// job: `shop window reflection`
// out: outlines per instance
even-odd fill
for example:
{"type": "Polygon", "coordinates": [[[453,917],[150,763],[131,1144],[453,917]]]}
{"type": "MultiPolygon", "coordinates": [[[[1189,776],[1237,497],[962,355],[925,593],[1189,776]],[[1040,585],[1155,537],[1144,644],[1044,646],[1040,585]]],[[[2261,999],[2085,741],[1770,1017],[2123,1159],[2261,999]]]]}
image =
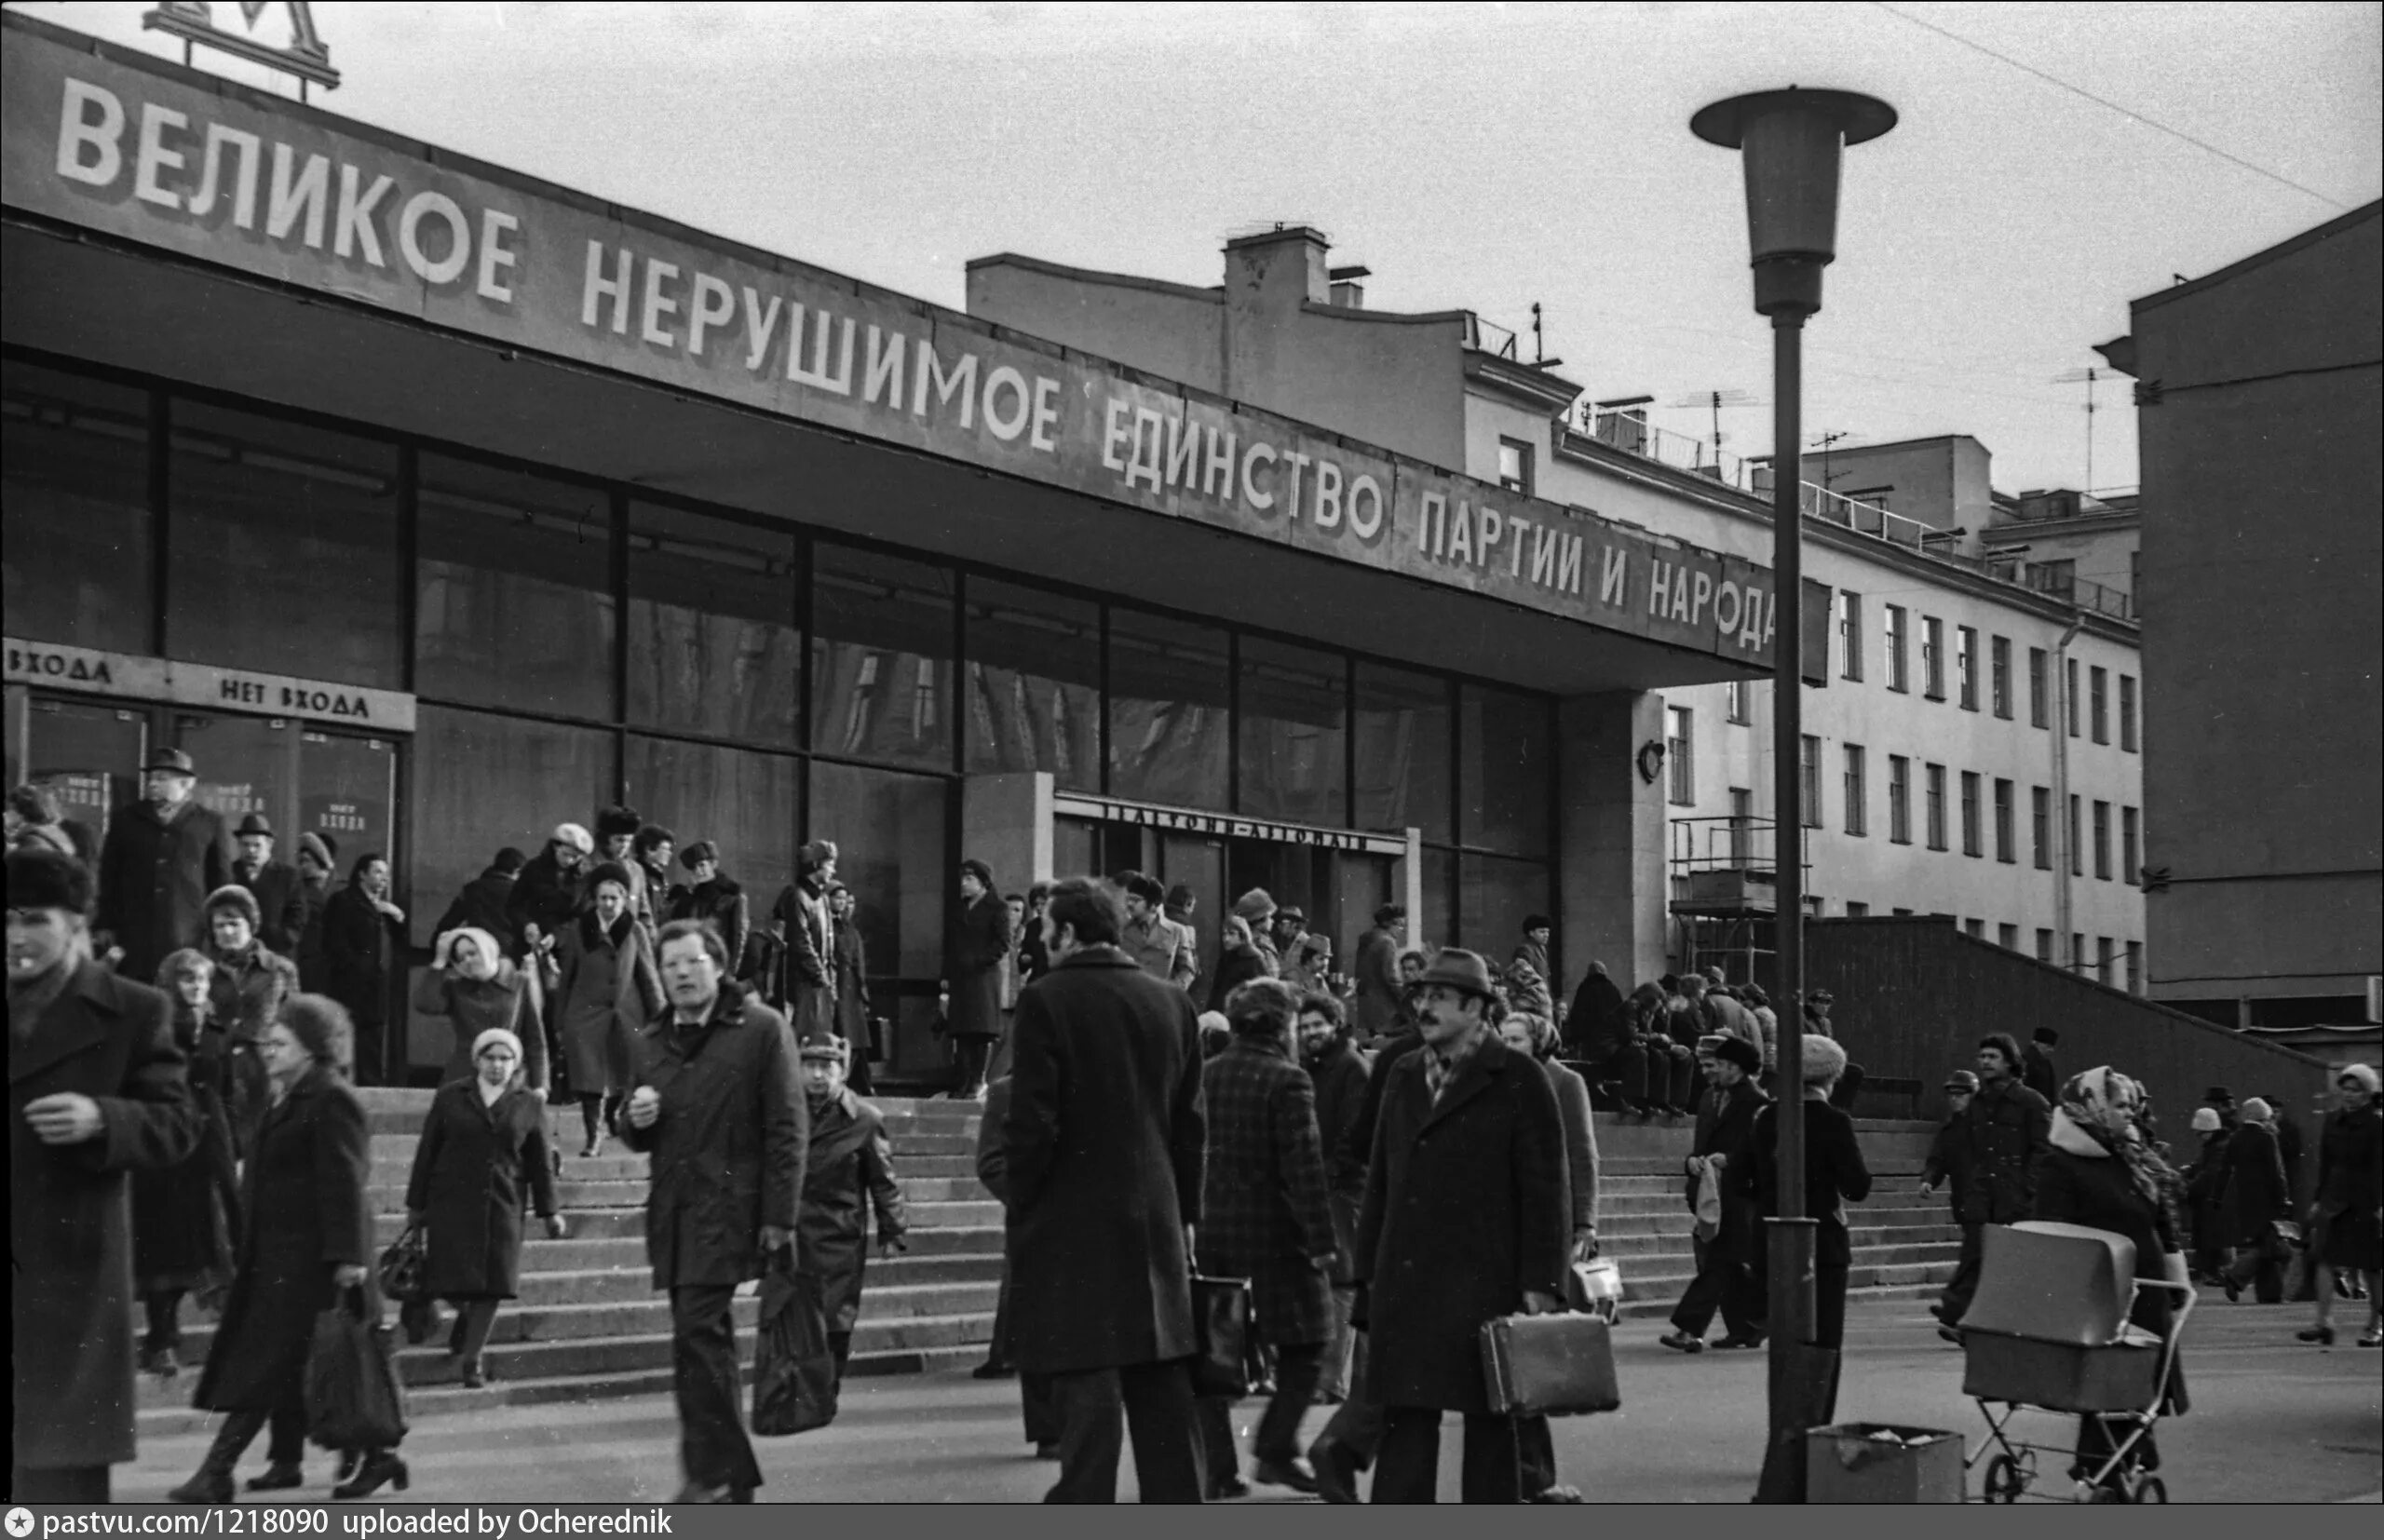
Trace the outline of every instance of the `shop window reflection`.
{"type": "Polygon", "coordinates": [[[1549,847],[1551,723],[1546,699],[1469,683],[1461,686],[1460,773],[1461,815],[1458,843],[1522,855],[1545,856],[1549,847]]]}
{"type": "Polygon", "coordinates": [[[1354,729],[1357,735],[1354,826],[1388,832],[1416,827],[1427,841],[1448,841],[1452,833],[1450,768],[1451,686],[1444,678],[1361,661],[1357,666],[1354,729]]]}
{"type": "MultiPolygon", "coordinates": [[[[872,1015],[894,1022],[893,1041],[885,1045],[889,1073],[919,1078],[941,1072],[943,1047],[932,1033],[936,982],[941,977],[945,898],[955,880],[946,851],[947,779],[814,762],[807,838],[832,841],[839,847],[838,879],[855,894],[855,917],[866,948],[872,1015]]],[[[765,917],[776,890],[762,898],[758,914],[765,917]]],[[[1018,874],[996,873],[1005,882],[1018,874]]]]}
{"type": "Polygon", "coordinates": [[[1343,655],[1244,636],[1239,654],[1239,705],[1238,811],[1253,817],[1332,827],[1344,826],[1348,810],[1346,753],[1348,712],[1347,666],[1343,655]]]}
{"type": "Polygon", "coordinates": [[[1122,797],[1173,805],[1227,811],[1229,645],[1225,630],[1115,608],[1109,624],[1109,724],[1110,793],[1122,797]]]}
{"type": "Polygon", "coordinates": [[[154,548],[149,508],[149,405],[146,392],[11,360],[0,367],[0,569],[8,633],[24,639],[142,655],[152,651],[154,548]]]}
{"type": "Polygon", "coordinates": [[[498,849],[509,845],[533,858],[542,849],[557,823],[589,821],[597,806],[613,801],[615,751],[613,733],[423,704],[419,709],[412,773],[413,906],[408,910],[410,927],[418,945],[431,945],[437,919],[465,885],[487,868],[498,849]]]}
{"type": "MultiPolygon", "coordinates": [[[[1494,967],[1504,968],[1522,939],[1522,923],[1528,915],[1551,913],[1549,870],[1543,864],[1468,853],[1457,858],[1462,939],[1455,942],[1483,954],[1494,967]]],[[[1553,996],[1559,988],[1557,980],[1547,980],[1553,996]]]]}
{"type": "MultiPolygon", "coordinates": [[[[628,799],[648,819],[672,831],[682,850],[700,839],[719,845],[721,873],[736,881],[747,897],[751,924],[765,924],[777,895],[792,881],[801,790],[801,766],[794,757],[630,735],[624,764],[628,799]]],[[[692,883],[690,874],[680,865],[670,873],[673,885],[692,883]]]]}
{"type": "Polygon", "coordinates": [[[1050,771],[1061,790],[1099,791],[1100,629],[1097,604],[971,576],[966,595],[967,768],[972,773],[1050,771]]]}
{"type": "Polygon", "coordinates": [[[794,534],[645,504],[630,505],[628,642],[628,713],[632,723],[787,747],[797,745],[802,634],[795,623],[797,553],[794,534]]]}
{"type": "Polygon", "coordinates": [[[947,569],[821,543],[814,555],[813,747],[824,752],[922,768],[951,769],[953,750],[948,709],[954,628],[954,578],[947,569]]]}

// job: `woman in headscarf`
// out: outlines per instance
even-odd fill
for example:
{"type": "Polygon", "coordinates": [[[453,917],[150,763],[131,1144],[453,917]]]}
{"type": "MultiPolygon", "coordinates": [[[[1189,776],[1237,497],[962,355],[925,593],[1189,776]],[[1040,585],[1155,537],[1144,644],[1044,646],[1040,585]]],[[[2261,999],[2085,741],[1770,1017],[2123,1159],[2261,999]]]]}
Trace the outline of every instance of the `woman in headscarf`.
{"type": "Polygon", "coordinates": [[[2292,1217],[2285,1173],[2273,1127],[2273,1110],[2265,1100],[2252,1096],[2242,1104],[2241,1122],[2228,1141],[2227,1207],[2233,1216],[2234,1229],[2228,1238],[2236,1249],[2221,1278],[2229,1302],[2236,1300],[2247,1283],[2253,1286],[2259,1304],[2276,1304],[2282,1301],[2282,1265],[2290,1251],[2278,1234],[2277,1223],[2292,1217]]]}
{"type": "Polygon", "coordinates": [[[524,1087],[542,1101],[549,1091],[549,1066],[540,1018],[540,993],[534,971],[506,957],[494,935],[480,927],[466,925],[446,932],[436,939],[432,966],[416,981],[412,1004],[417,1014],[448,1020],[454,1038],[441,1078],[443,1084],[474,1074],[474,1046],[489,1029],[507,1031],[520,1038],[524,1087]]]}
{"type": "Polygon", "coordinates": [[[459,1311],[448,1343],[459,1382],[468,1389],[487,1383],[482,1353],[500,1303],[518,1294],[525,1193],[554,1239],[567,1233],[559,1210],[549,1156],[543,1099],[530,1094],[522,1080],[524,1042],[508,1027],[491,1026],[478,1033],[469,1047],[470,1074],[443,1085],[434,1098],[416,1147],[406,1198],[409,1222],[424,1228],[427,1242],[423,1278],[426,1296],[445,1299],[459,1311]]]}
{"type": "Polygon", "coordinates": [[[173,1040],[188,1060],[188,1084],[204,1126],[197,1149],[181,1164],[165,1169],[135,1169],[131,1182],[134,1276],[148,1324],[141,1356],[141,1370],[171,1379],[178,1371],[179,1308],[184,1294],[223,1286],[238,1222],[236,1155],[224,1095],[231,1056],[223,1021],[215,1014],[210,988],[216,967],[204,952],[185,947],[162,959],[156,982],[171,1003],[173,1040]]]}
{"type": "Polygon", "coordinates": [[[651,943],[633,912],[632,876],[622,865],[609,861],[598,866],[589,877],[589,907],[561,933],[555,955],[551,997],[571,1087],[580,1105],[585,1134],[582,1159],[602,1154],[605,1131],[629,1088],[634,1036],[663,1008],[664,1000],[651,943]]]}
{"type": "MultiPolygon", "coordinates": [[[[2033,1217],[2039,1221],[2066,1223],[2120,1234],[2134,1245],[2136,1278],[2183,1283],[2186,1276],[2174,1224],[2162,1197],[2160,1172],[2136,1118],[2144,1099],[2138,1084],[2105,1065],[2074,1076],[2064,1086],[2049,1128],[2049,1147],[2038,1165],[2033,1217]]],[[[2104,1463],[2114,1446],[2099,1414],[2081,1416],[2074,1479],[2082,1479],[2104,1463]]],[[[2147,1331],[2168,1334],[2176,1297],[2170,1289],[2138,1289],[2129,1320],[2147,1331]]],[[[2162,1410],[2182,1414],[2188,1405],[2180,1364],[2174,1360],[2162,1410]]],[[[2132,1453],[2134,1465],[2146,1471],[2159,1469],[2158,1451],[2148,1431],[2132,1453]]]]}
{"type": "Polygon", "coordinates": [[[2378,1074],[2367,1064],[2351,1064],[2339,1073],[2335,1083],[2340,1105],[2325,1118],[2319,1139],[2318,1185],[2310,1215],[2310,1248],[2315,1263],[2315,1322],[2296,1334],[2299,1340],[2331,1345],[2335,1336],[2329,1319],[2337,1271],[2350,1268],[2363,1276],[2368,1297],[2369,1317],[2359,1345],[2374,1348],[2384,1343],[2384,1327],[2380,1327],[2379,1267],[2384,1267],[2379,1243],[2379,1205],[2384,1205],[2384,1114],[2377,1108],[2378,1074]]]}

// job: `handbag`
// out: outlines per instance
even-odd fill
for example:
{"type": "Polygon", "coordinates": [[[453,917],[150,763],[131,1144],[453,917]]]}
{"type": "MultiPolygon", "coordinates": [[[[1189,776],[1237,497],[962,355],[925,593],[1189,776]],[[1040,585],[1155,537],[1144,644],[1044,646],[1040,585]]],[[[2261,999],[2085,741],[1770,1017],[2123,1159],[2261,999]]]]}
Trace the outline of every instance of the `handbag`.
{"type": "Polygon", "coordinates": [[[791,1436],[829,1425],[836,1414],[838,1398],[833,1355],[829,1343],[819,1278],[792,1270],[790,1252],[781,1250],[773,1259],[762,1281],[751,1421],[753,1434],[765,1437],[791,1436]]]}
{"type": "Polygon", "coordinates": [[[1250,1391],[1249,1363],[1252,1291],[1249,1279],[1207,1277],[1195,1274],[1190,1282],[1197,1348],[1192,1375],[1195,1397],[1240,1398],[1250,1391]]]}
{"type": "Polygon", "coordinates": [[[1559,1416],[1616,1411],[1621,1405],[1608,1322],[1595,1315],[1565,1314],[1508,1316],[1486,1322],[1481,1327],[1480,1341],[1487,1398],[1493,1412],[1513,1415],[1559,1416]]]}
{"type": "Polygon", "coordinates": [[[1598,1316],[1610,1322],[1616,1318],[1624,1295],[1624,1288],[1619,1265],[1615,1261],[1602,1258],[1594,1261],[1574,1263],[1568,1267],[1565,1279],[1567,1307],[1575,1311],[1598,1316]]]}
{"type": "Polygon", "coordinates": [[[383,1297],[405,1304],[425,1299],[423,1281],[427,1261],[427,1240],[425,1226],[410,1223],[378,1258],[376,1273],[383,1297]]]}
{"type": "Polygon", "coordinates": [[[332,1307],[317,1314],[305,1375],[304,1404],[308,1436],[320,1446],[340,1450],[389,1450],[400,1444],[408,1429],[403,1391],[396,1371],[390,1334],[374,1309],[368,1317],[366,1293],[359,1286],[343,1290],[332,1307]]]}

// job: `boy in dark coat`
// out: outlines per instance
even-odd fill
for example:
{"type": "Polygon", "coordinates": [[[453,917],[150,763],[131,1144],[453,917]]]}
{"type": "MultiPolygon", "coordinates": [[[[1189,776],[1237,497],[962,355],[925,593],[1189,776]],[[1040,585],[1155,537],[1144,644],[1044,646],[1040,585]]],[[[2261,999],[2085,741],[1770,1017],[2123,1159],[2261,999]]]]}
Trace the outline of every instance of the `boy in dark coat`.
{"type": "Polygon", "coordinates": [[[869,1209],[874,1208],[880,1256],[888,1258],[906,1250],[907,1220],[901,1189],[891,1166],[891,1147],[879,1111],[846,1087],[848,1049],[842,1039],[831,1037],[801,1045],[798,1054],[810,1116],[810,1139],[797,1237],[798,1269],[817,1278],[840,1387],[861,1299],[867,1250],[869,1209]]]}

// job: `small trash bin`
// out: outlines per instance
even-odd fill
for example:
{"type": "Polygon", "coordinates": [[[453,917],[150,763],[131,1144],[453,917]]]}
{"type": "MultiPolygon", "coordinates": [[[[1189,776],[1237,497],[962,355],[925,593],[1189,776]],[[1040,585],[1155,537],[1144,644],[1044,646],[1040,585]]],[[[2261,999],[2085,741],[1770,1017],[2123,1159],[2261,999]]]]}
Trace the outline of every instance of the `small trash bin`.
{"type": "Polygon", "coordinates": [[[1808,1430],[1807,1440],[1808,1504],[1960,1504],[1965,1499],[1964,1445],[1959,1434],[1935,1429],[1858,1423],[1808,1430]]]}

